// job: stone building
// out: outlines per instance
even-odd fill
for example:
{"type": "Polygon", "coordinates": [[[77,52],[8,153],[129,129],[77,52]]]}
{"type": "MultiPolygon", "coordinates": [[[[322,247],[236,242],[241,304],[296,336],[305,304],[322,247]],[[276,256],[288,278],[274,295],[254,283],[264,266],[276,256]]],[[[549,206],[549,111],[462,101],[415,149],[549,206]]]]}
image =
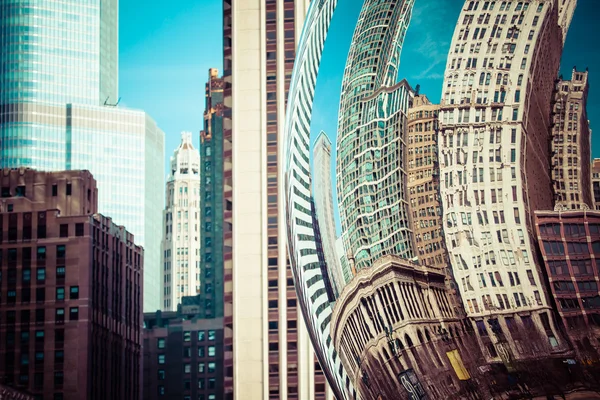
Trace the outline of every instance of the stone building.
{"type": "Polygon", "coordinates": [[[447,398],[449,394],[460,391],[461,381],[466,380],[481,354],[470,325],[464,322],[463,314],[457,312],[445,285],[446,275],[437,268],[427,267],[390,255],[377,260],[370,268],[361,269],[345,288],[336,302],[332,317],[332,340],[344,367],[362,399],[376,399],[379,394],[385,398],[405,398],[406,390],[401,378],[405,373],[413,371],[424,391],[434,398],[447,398]]]}
{"type": "Polygon", "coordinates": [[[181,142],[171,158],[170,172],[166,185],[166,206],[163,212],[163,229],[162,252],[163,278],[161,282],[161,310],[175,310],[182,297],[207,292],[213,293],[213,287],[209,285],[202,286],[203,279],[200,267],[201,212],[200,203],[200,155],[197,149],[193,146],[191,133],[184,131],[181,135],[181,142]]]}
{"type": "MultiPolygon", "coordinates": [[[[455,29],[446,67],[440,114],[439,152],[441,189],[445,238],[453,270],[468,317],[477,320],[493,311],[500,320],[515,317],[518,312],[530,312],[534,323],[547,337],[556,353],[566,348],[552,319],[551,302],[545,287],[543,268],[537,258],[534,230],[534,210],[553,210],[553,191],[550,173],[551,106],[561,57],[564,36],[569,26],[573,0],[525,1],[466,1],[455,29]]],[[[500,353],[487,347],[486,355],[489,360],[499,360],[500,353]]],[[[489,327],[484,323],[482,334],[488,333],[489,327]]]]}
{"type": "Polygon", "coordinates": [[[554,97],[552,139],[552,176],[555,202],[555,206],[564,209],[594,209],[594,199],[591,192],[592,188],[590,167],[591,137],[591,132],[586,110],[589,85],[588,80],[588,71],[580,72],[573,68],[571,80],[565,80],[559,79],[556,84],[556,92],[554,97]]]}
{"type": "Polygon", "coordinates": [[[0,294],[0,334],[3,344],[0,348],[0,374],[8,384],[27,390],[37,399],[49,400],[110,399],[141,399],[141,343],[143,284],[143,249],[135,244],[133,235],[107,217],[97,214],[98,192],[94,178],[88,171],[42,172],[29,169],[2,169],[0,173],[0,267],[2,282],[0,294]]]}

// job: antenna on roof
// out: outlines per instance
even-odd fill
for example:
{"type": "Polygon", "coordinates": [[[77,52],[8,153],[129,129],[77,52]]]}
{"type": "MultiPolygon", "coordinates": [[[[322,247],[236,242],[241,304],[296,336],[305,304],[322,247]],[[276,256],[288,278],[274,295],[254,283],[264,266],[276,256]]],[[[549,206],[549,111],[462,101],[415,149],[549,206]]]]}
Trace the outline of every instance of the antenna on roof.
{"type": "Polygon", "coordinates": [[[417,84],[416,87],[415,92],[415,96],[418,96],[420,91],[420,84],[417,84]]]}
{"type": "Polygon", "coordinates": [[[118,101],[114,104],[112,104],[108,103],[108,101],[110,97],[111,96],[108,96],[105,101],[104,104],[104,106],[116,107],[120,103],[121,97],[119,97],[118,101]]]}

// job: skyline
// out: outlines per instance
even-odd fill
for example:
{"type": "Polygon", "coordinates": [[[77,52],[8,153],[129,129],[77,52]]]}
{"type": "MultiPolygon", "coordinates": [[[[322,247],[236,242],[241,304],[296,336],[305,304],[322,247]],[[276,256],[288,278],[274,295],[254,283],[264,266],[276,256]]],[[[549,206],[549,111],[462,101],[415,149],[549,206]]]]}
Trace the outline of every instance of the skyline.
{"type": "MultiPolygon", "coordinates": [[[[222,35],[213,35],[210,40],[202,40],[206,31],[222,31],[222,3],[215,0],[183,0],[173,7],[164,8],[158,0],[150,0],[142,10],[131,0],[122,0],[119,5],[119,94],[122,106],[144,110],[150,114],[165,133],[165,178],[168,170],[168,156],[177,147],[181,131],[192,131],[194,146],[198,147],[204,106],[204,88],[208,69],[216,67],[222,75],[222,35]],[[217,14],[219,18],[205,17],[217,14]]],[[[406,78],[413,88],[420,83],[422,92],[434,103],[440,103],[443,75],[454,24],[460,12],[463,2],[459,0],[440,0],[422,1],[416,0],[412,17],[407,33],[400,63],[399,77],[406,78]],[[412,64],[411,59],[421,60],[412,64]]],[[[344,66],[354,28],[360,9],[361,0],[347,0],[339,3],[334,14],[323,54],[323,68],[319,71],[314,107],[314,117],[311,126],[311,143],[322,129],[327,133],[335,149],[336,142],[338,102],[328,100],[339,97],[344,66]],[[327,46],[331,42],[336,42],[336,46],[327,46]]],[[[581,69],[590,68],[590,96],[588,100],[588,112],[591,128],[594,129],[596,115],[600,116],[600,89],[595,90],[596,75],[600,75],[600,56],[581,39],[589,35],[600,35],[600,27],[594,23],[600,13],[591,0],[580,0],[567,39],[561,65],[561,74],[567,77],[575,64],[581,69]]],[[[600,158],[600,139],[592,134],[592,158],[600,158]]]]}

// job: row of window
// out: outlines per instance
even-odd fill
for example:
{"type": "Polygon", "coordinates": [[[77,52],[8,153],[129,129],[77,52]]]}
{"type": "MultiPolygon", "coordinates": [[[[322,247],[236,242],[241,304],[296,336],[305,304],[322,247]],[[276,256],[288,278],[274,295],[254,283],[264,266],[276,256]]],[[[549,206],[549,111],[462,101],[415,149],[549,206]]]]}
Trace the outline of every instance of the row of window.
{"type": "MultiPolygon", "coordinates": [[[[205,357],[216,357],[216,346],[207,346],[207,351],[205,354],[205,346],[198,346],[198,357],[204,358],[205,357]]],[[[191,347],[183,347],[183,358],[191,358],[192,351],[191,347]]],[[[160,365],[166,364],[166,354],[158,354],[157,358],[160,365]]]]}

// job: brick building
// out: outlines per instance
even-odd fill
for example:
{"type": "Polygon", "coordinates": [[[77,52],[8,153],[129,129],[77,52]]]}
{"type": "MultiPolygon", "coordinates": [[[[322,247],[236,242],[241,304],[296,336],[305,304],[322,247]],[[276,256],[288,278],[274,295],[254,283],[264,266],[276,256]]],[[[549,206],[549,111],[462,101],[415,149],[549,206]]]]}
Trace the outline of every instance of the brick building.
{"type": "Polygon", "coordinates": [[[591,164],[591,179],[593,202],[593,209],[600,210],[600,159],[594,159],[591,164]]]}
{"type": "Polygon", "coordinates": [[[149,313],[144,313],[144,399],[149,400],[169,399],[194,400],[221,400],[223,396],[223,318],[202,318],[204,305],[203,296],[199,295],[191,297],[183,297],[177,311],[149,313]]]}
{"type": "Polygon", "coordinates": [[[441,201],[439,193],[439,167],[437,151],[437,137],[439,105],[432,104],[425,95],[415,95],[409,113],[407,143],[408,161],[408,181],[407,185],[410,195],[410,209],[417,256],[421,264],[445,269],[449,264],[444,238],[442,219],[441,201]]]}
{"type": "Polygon", "coordinates": [[[96,214],[98,194],[95,180],[88,171],[40,172],[29,169],[2,169],[0,173],[1,198],[0,208],[0,375],[6,384],[31,392],[35,399],[45,400],[114,399],[141,399],[141,338],[143,249],[135,245],[133,235],[107,217],[96,214]]]}
{"type": "MultiPolygon", "coordinates": [[[[600,292],[598,286],[600,262],[596,259],[600,258],[600,212],[594,211],[566,211],[562,212],[544,211],[535,211],[539,245],[542,253],[551,291],[559,314],[569,337],[578,350],[585,350],[590,345],[589,334],[597,336],[600,332],[600,292]]],[[[598,346],[596,339],[590,341],[598,346]]]]}

